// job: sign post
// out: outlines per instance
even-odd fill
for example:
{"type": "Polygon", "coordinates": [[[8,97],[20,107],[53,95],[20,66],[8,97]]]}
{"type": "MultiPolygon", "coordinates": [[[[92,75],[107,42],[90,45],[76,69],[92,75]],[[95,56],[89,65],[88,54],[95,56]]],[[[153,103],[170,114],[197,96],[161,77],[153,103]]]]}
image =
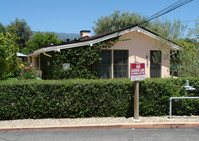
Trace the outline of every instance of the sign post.
{"type": "Polygon", "coordinates": [[[135,81],[134,84],[134,117],[135,119],[139,119],[139,81],[135,81]]]}
{"type": "Polygon", "coordinates": [[[131,63],[130,76],[130,80],[133,81],[134,81],[134,117],[135,119],[139,119],[139,82],[140,80],[144,80],[145,78],[145,63],[131,63]]]}

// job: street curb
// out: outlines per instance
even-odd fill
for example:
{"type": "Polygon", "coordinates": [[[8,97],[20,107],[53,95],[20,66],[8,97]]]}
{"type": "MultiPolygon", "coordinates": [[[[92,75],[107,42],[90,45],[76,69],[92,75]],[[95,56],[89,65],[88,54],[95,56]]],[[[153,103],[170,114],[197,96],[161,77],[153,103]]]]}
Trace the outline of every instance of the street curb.
{"type": "Polygon", "coordinates": [[[140,128],[199,128],[199,122],[182,122],[178,123],[172,122],[174,123],[170,122],[172,123],[139,123],[123,124],[125,123],[119,124],[100,124],[82,125],[75,125],[57,126],[49,126],[31,127],[0,127],[0,132],[9,132],[26,131],[41,131],[58,130],[83,130],[100,129],[119,129],[140,128]]]}

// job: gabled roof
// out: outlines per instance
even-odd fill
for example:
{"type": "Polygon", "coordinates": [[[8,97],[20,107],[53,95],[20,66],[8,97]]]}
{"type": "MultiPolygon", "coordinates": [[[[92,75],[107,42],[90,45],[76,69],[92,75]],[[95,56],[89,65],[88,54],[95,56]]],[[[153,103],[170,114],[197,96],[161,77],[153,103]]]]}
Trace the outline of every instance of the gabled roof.
{"type": "Polygon", "coordinates": [[[175,49],[179,50],[180,48],[177,44],[173,42],[166,39],[165,39],[156,33],[153,32],[137,25],[133,25],[135,26],[130,26],[113,31],[98,35],[90,37],[81,38],[78,40],[73,41],[63,44],[50,46],[42,48],[37,50],[32,53],[28,54],[28,56],[36,55],[41,53],[44,52],[55,51],[59,51],[63,49],[66,49],[78,47],[90,45],[91,47],[94,44],[108,40],[130,32],[135,31],[141,32],[153,38],[158,40],[162,39],[166,41],[168,41],[169,45],[174,49],[175,49]]]}

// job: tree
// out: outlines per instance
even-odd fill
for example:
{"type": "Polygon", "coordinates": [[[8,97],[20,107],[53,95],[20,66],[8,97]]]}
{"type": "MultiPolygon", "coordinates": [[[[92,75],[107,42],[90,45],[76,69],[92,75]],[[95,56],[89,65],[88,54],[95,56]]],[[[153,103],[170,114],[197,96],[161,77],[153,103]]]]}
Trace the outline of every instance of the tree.
{"type": "Polygon", "coordinates": [[[195,26],[195,27],[190,29],[189,34],[191,36],[192,36],[197,40],[199,40],[199,17],[197,21],[196,19],[195,26]]]}
{"type": "Polygon", "coordinates": [[[10,34],[11,33],[6,33],[5,35],[2,33],[0,33],[0,80],[2,80],[8,78],[17,68],[17,53],[19,49],[18,48],[16,42],[17,38],[16,35],[10,34]]]}
{"type": "Polygon", "coordinates": [[[184,77],[184,76],[189,77],[199,77],[199,53],[197,49],[196,48],[193,43],[186,42],[185,40],[181,39],[182,40],[178,40],[177,42],[182,48],[175,57],[174,56],[171,60],[172,65],[176,67],[173,69],[177,70],[177,76],[184,77]]]}
{"type": "MultiPolygon", "coordinates": [[[[124,27],[131,26],[138,24],[146,19],[146,17],[141,15],[141,14],[133,12],[134,13],[124,12],[120,14],[120,11],[115,11],[114,13],[109,16],[101,17],[96,21],[94,21],[95,25],[95,27],[92,27],[96,35],[101,34],[107,32],[116,30],[124,27]]],[[[163,18],[162,22],[158,19],[155,20],[151,22],[146,22],[140,25],[140,26],[150,30],[156,33],[157,33],[163,37],[171,40],[175,40],[180,38],[183,34],[186,27],[179,21],[181,20],[176,20],[172,23],[169,19],[168,21],[167,18],[163,18]]]]}
{"type": "Polygon", "coordinates": [[[2,23],[0,23],[0,33],[1,33],[5,34],[6,30],[4,26],[3,27],[2,23]]]}
{"type": "Polygon", "coordinates": [[[181,19],[175,20],[172,22],[166,18],[163,18],[161,22],[159,19],[157,19],[153,21],[149,24],[147,25],[149,26],[145,27],[152,31],[158,34],[162,37],[170,40],[175,41],[183,37],[184,36],[184,32],[187,27],[188,26],[183,25],[180,20],[181,19]]]}
{"type": "Polygon", "coordinates": [[[198,43],[199,37],[199,19],[197,22],[196,20],[195,28],[190,29],[189,32],[189,37],[193,38],[192,39],[188,38],[182,39],[177,41],[177,42],[182,48],[176,56],[171,59],[173,65],[178,72],[178,76],[195,77],[199,77],[199,42],[198,43]]]}
{"type": "Polygon", "coordinates": [[[7,26],[7,31],[13,34],[14,33],[16,33],[19,38],[17,39],[17,43],[20,49],[22,49],[26,47],[26,44],[29,39],[32,35],[32,32],[30,28],[27,24],[25,20],[23,19],[21,20],[17,18],[16,17],[15,21],[10,23],[11,24],[7,26]]]}
{"type": "Polygon", "coordinates": [[[50,33],[48,32],[44,34],[45,33],[40,32],[36,32],[36,34],[29,39],[27,43],[27,47],[23,50],[23,53],[28,53],[36,50],[40,48],[42,48],[48,46],[49,42],[50,43],[58,44],[61,43],[61,40],[58,40],[57,35],[53,34],[55,33],[50,33]]]}
{"type": "MultiPolygon", "coordinates": [[[[140,14],[133,12],[135,13],[124,12],[120,14],[120,11],[116,10],[114,13],[109,16],[101,17],[96,21],[94,21],[94,24],[97,26],[93,27],[93,29],[96,35],[101,34],[107,32],[116,30],[127,26],[134,25],[142,21],[145,17],[140,14]]],[[[143,25],[147,25],[149,23],[147,23],[143,25]]]]}
{"type": "Polygon", "coordinates": [[[199,17],[197,21],[196,19],[195,26],[194,28],[190,28],[189,31],[189,38],[192,38],[190,39],[185,39],[189,42],[192,42],[197,48],[198,50],[199,48],[199,17]]]}
{"type": "Polygon", "coordinates": [[[189,43],[191,43],[197,48],[195,49],[199,50],[199,41],[198,43],[197,39],[184,38],[186,39],[183,40],[189,43]]]}

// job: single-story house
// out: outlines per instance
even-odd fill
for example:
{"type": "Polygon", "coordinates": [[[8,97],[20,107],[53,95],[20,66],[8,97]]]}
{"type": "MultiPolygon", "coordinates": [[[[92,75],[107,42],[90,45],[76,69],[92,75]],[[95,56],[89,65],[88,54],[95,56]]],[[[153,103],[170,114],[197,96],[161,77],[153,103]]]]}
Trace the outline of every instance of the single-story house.
{"type": "Polygon", "coordinates": [[[170,49],[179,50],[180,48],[178,45],[161,37],[157,34],[144,28],[137,25],[127,27],[114,31],[102,34],[103,35],[90,36],[90,31],[86,30],[80,31],[80,38],[73,41],[64,43],[61,45],[53,45],[39,49],[28,55],[28,60],[32,65],[38,67],[40,71],[40,53],[50,57],[49,52],[66,50],[70,48],[76,48],[84,46],[92,46],[98,43],[102,42],[118,37],[119,41],[114,44],[111,48],[102,48],[101,56],[102,60],[98,67],[98,76],[105,78],[130,78],[130,63],[134,63],[136,62],[141,63],[145,63],[145,72],[146,78],[165,78],[170,77],[170,57],[168,57],[170,53],[170,49]],[[154,56],[158,56],[158,58],[156,57],[158,61],[154,61],[154,56]]]}

